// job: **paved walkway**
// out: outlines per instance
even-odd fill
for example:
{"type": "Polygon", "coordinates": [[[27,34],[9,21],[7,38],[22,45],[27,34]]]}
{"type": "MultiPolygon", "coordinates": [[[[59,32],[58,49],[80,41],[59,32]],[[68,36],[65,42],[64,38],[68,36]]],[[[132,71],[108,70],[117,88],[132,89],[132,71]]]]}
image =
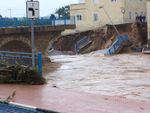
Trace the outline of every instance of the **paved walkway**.
{"type": "Polygon", "coordinates": [[[16,95],[14,99],[13,98],[13,102],[21,103],[22,104],[26,104],[39,107],[53,110],[68,113],[150,113],[150,102],[146,101],[143,101],[131,100],[121,97],[117,97],[103,96],[96,94],[85,93],[72,91],[61,90],[57,88],[52,88],[51,86],[47,85],[40,86],[20,85],[0,85],[0,98],[4,98],[11,94],[15,89],[16,91],[16,95]]]}

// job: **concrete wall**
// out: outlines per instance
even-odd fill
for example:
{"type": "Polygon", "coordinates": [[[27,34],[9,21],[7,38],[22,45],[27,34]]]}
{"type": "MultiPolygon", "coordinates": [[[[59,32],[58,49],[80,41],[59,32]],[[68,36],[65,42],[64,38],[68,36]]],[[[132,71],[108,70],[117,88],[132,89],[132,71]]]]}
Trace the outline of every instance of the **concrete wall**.
{"type": "Polygon", "coordinates": [[[88,17],[86,16],[87,14],[87,9],[85,3],[80,3],[82,4],[72,4],[70,7],[70,15],[74,17],[75,17],[76,21],[76,26],[81,29],[83,28],[84,29],[87,25],[87,21],[86,21],[88,17]],[[82,16],[82,20],[80,21],[77,20],[77,15],[81,15],[82,16]]]}

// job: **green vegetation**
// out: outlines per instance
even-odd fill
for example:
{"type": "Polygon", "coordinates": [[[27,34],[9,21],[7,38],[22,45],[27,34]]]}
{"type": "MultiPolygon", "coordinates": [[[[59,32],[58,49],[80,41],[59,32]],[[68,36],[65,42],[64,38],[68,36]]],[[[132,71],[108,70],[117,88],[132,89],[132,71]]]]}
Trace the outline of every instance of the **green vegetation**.
{"type": "Polygon", "coordinates": [[[0,18],[3,18],[1,14],[0,13],[0,18]]]}
{"type": "Polygon", "coordinates": [[[28,67],[17,64],[16,66],[7,66],[3,64],[0,64],[1,69],[0,70],[0,83],[12,83],[27,84],[33,84],[35,85],[44,84],[46,81],[42,76],[38,75],[37,69],[32,69],[28,67]]]}

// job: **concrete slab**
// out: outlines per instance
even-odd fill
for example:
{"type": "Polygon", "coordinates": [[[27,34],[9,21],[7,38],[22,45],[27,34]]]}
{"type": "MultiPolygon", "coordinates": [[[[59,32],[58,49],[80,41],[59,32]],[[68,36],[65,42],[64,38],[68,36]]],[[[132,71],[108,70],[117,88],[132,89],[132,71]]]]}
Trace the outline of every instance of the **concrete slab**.
{"type": "Polygon", "coordinates": [[[19,103],[30,105],[42,108],[50,109],[51,110],[63,112],[68,113],[150,113],[150,102],[148,101],[133,100],[121,97],[112,96],[104,96],[96,94],[94,94],[79,92],[64,90],[56,88],[52,88],[51,86],[47,84],[47,85],[38,86],[30,85],[0,85],[0,98],[5,98],[11,94],[15,89],[16,91],[16,95],[14,99],[11,101],[19,103]]]}
{"type": "Polygon", "coordinates": [[[150,50],[146,50],[146,51],[141,52],[145,54],[150,54],[150,50]]]}

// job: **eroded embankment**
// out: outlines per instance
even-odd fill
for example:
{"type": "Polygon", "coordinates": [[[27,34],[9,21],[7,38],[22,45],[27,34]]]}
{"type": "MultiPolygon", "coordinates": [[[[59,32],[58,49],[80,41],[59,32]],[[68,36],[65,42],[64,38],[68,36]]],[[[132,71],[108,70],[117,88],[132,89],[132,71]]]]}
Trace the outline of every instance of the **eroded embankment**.
{"type": "MultiPolygon", "coordinates": [[[[78,53],[85,53],[97,50],[104,49],[110,47],[116,38],[116,34],[117,35],[112,25],[106,25],[106,26],[92,30],[76,33],[63,36],[58,37],[58,38],[53,44],[54,49],[61,51],[73,51],[74,53],[78,50],[76,50],[76,45],[78,42],[82,42],[83,44],[82,39],[88,37],[90,38],[91,43],[88,44],[81,48],[79,48],[78,53]]],[[[126,48],[126,49],[123,50],[130,50],[133,48],[142,47],[146,45],[147,41],[147,30],[146,23],[131,23],[127,24],[124,24],[116,25],[116,27],[118,30],[120,34],[127,34],[129,37],[130,42],[126,48]]]]}

